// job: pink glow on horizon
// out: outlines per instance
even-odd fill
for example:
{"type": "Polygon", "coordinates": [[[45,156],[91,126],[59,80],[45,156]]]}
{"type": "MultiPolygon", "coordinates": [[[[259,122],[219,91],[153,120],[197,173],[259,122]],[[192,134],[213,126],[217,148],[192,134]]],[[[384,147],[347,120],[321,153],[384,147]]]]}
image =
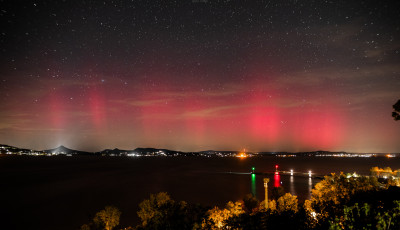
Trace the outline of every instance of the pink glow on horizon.
{"type": "MultiPolygon", "coordinates": [[[[193,140],[195,145],[199,145],[203,144],[205,136],[206,126],[206,117],[194,114],[193,116],[190,116],[183,118],[184,120],[185,129],[187,133],[191,133],[192,136],[193,134],[193,140]]],[[[184,103],[184,111],[181,113],[195,113],[195,112],[200,110],[200,111],[205,109],[204,103],[202,101],[198,100],[189,100],[184,103]]]]}
{"type": "Polygon", "coordinates": [[[30,106],[39,113],[46,111],[43,116],[37,116],[35,123],[44,126],[49,130],[56,130],[60,140],[64,137],[72,139],[79,136],[71,133],[77,130],[84,130],[88,139],[94,140],[100,136],[109,142],[108,146],[114,147],[112,143],[128,143],[123,148],[131,147],[131,145],[172,148],[183,151],[188,150],[192,151],[208,149],[225,150],[240,150],[245,148],[251,151],[284,151],[349,150],[341,146],[351,146],[348,130],[350,112],[343,110],[343,105],[328,98],[322,105],[319,99],[308,98],[311,102],[304,103],[289,93],[284,95],[268,89],[262,89],[261,82],[258,86],[243,86],[239,89],[233,88],[226,92],[215,89],[207,90],[192,86],[183,91],[168,82],[161,83],[149,86],[144,83],[138,87],[131,90],[120,89],[122,84],[108,83],[98,78],[85,89],[84,96],[80,96],[83,88],[78,88],[73,85],[51,89],[43,96],[41,107],[30,106]]]}
{"type": "Polygon", "coordinates": [[[100,87],[97,88],[92,88],[89,94],[89,106],[93,124],[96,129],[98,130],[105,127],[103,126],[106,125],[106,112],[107,108],[105,106],[104,91],[103,93],[100,87]]]}
{"type": "Polygon", "coordinates": [[[296,140],[300,145],[305,147],[317,149],[329,149],[333,148],[338,145],[343,138],[344,132],[344,125],[345,127],[343,116],[334,111],[336,109],[320,109],[317,111],[304,111],[299,120],[298,119],[293,128],[295,130],[296,140]]]}
{"type": "MultiPolygon", "coordinates": [[[[141,138],[158,142],[176,141],[178,139],[185,140],[189,138],[193,146],[201,146],[210,143],[223,143],[227,145],[234,142],[238,148],[246,146],[250,147],[263,145],[272,148],[278,148],[283,144],[282,139],[291,137],[286,134],[291,133],[294,145],[310,149],[327,149],[334,148],[342,139],[337,136],[343,134],[343,118],[334,109],[321,109],[317,111],[308,109],[279,107],[275,104],[277,99],[273,100],[273,96],[261,90],[248,96],[247,104],[242,104],[233,100],[227,101],[209,101],[206,96],[200,94],[188,92],[188,95],[174,96],[173,89],[166,84],[161,86],[154,86],[151,91],[141,90],[135,94],[140,103],[128,105],[127,109],[131,112],[121,114],[122,120],[136,120],[140,122],[141,138]],[[225,103],[232,106],[226,108],[225,103]],[[288,111],[294,111],[291,115],[288,111]]],[[[99,99],[92,107],[95,115],[94,122],[98,125],[104,118],[105,111],[101,111],[98,107],[103,108],[102,99],[97,95],[98,91],[94,91],[94,98],[99,99]]],[[[111,112],[110,116],[114,116],[111,112]]]]}
{"type": "Polygon", "coordinates": [[[273,107],[267,107],[265,108],[255,108],[250,116],[251,129],[251,133],[253,137],[259,140],[263,141],[267,143],[273,143],[277,141],[279,136],[279,124],[280,122],[279,113],[277,109],[273,107]]]}

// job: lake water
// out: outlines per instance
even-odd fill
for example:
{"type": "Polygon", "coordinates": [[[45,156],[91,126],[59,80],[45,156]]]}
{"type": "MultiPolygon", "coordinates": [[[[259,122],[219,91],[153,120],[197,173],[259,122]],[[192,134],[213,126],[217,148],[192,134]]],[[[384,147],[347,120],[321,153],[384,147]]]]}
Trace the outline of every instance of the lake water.
{"type": "Polygon", "coordinates": [[[257,175],[243,174],[250,172],[253,166],[257,172],[273,171],[277,163],[280,170],[288,170],[292,169],[297,172],[306,172],[310,170],[318,174],[328,174],[332,172],[356,172],[367,175],[372,166],[384,167],[388,166],[394,169],[400,169],[400,158],[359,158],[307,157],[285,158],[269,157],[240,159],[236,158],[170,157],[141,157],[137,158],[80,156],[74,157],[50,157],[6,156],[2,155],[0,159],[0,215],[3,219],[1,228],[8,229],[79,229],[80,225],[88,223],[95,213],[108,205],[114,205],[122,211],[121,226],[135,226],[139,221],[137,216],[138,204],[152,193],[164,191],[169,193],[174,200],[184,200],[191,203],[199,203],[207,206],[218,205],[222,207],[226,202],[239,200],[249,193],[255,194],[260,200],[264,199],[263,177],[270,177],[269,188],[281,184],[286,191],[298,196],[300,200],[308,199],[312,186],[320,180],[303,177],[281,175],[257,175]]]}

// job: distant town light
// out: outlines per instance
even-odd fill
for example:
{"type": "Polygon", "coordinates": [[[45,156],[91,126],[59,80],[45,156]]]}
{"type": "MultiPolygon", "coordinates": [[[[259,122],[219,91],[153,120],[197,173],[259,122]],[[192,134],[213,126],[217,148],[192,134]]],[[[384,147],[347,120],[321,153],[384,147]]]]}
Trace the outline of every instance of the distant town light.
{"type": "Polygon", "coordinates": [[[311,176],[312,178],[312,171],[311,170],[308,172],[310,178],[311,176]]]}
{"type": "Polygon", "coordinates": [[[290,175],[293,176],[293,169],[290,170],[290,175]]]}

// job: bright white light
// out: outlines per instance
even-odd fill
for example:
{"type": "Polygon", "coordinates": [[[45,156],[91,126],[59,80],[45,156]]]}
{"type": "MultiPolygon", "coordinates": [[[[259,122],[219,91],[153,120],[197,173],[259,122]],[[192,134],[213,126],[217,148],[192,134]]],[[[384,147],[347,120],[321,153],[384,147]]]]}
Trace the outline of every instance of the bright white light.
{"type": "Polygon", "coordinates": [[[290,175],[293,176],[293,170],[291,168],[290,172],[290,175]]]}
{"type": "Polygon", "coordinates": [[[315,212],[313,211],[312,210],[311,215],[314,219],[316,219],[316,215],[317,216],[315,212]]]}
{"type": "Polygon", "coordinates": [[[312,171],[309,171],[308,173],[310,178],[312,175],[312,171]]]}

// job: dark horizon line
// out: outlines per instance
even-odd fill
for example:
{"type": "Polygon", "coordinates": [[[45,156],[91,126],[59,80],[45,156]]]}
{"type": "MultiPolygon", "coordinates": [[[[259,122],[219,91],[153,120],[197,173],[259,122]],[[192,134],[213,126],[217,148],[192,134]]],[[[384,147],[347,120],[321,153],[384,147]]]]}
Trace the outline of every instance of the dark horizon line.
{"type": "MultiPolygon", "coordinates": [[[[34,151],[43,152],[52,150],[57,149],[61,147],[67,148],[67,149],[79,152],[92,153],[98,153],[103,152],[107,150],[113,150],[117,149],[121,151],[133,151],[137,149],[148,149],[165,150],[173,152],[190,153],[197,153],[213,151],[214,152],[241,152],[243,151],[233,150],[235,151],[229,150],[214,150],[210,149],[208,150],[192,151],[188,151],[174,150],[166,148],[144,147],[137,147],[133,149],[121,149],[116,147],[114,148],[106,148],[99,151],[87,151],[69,148],[64,145],[60,145],[54,148],[39,150],[28,148],[23,148],[11,145],[5,144],[0,144],[0,146],[7,146],[16,148],[21,149],[33,150],[34,151]]],[[[296,152],[284,151],[258,151],[244,152],[247,153],[292,153],[294,154],[311,153],[321,152],[334,153],[359,154],[375,154],[379,155],[388,154],[400,154],[400,152],[385,152],[387,153],[381,152],[354,152],[340,151],[318,150],[315,150],[311,151],[300,151],[296,152]]]]}

